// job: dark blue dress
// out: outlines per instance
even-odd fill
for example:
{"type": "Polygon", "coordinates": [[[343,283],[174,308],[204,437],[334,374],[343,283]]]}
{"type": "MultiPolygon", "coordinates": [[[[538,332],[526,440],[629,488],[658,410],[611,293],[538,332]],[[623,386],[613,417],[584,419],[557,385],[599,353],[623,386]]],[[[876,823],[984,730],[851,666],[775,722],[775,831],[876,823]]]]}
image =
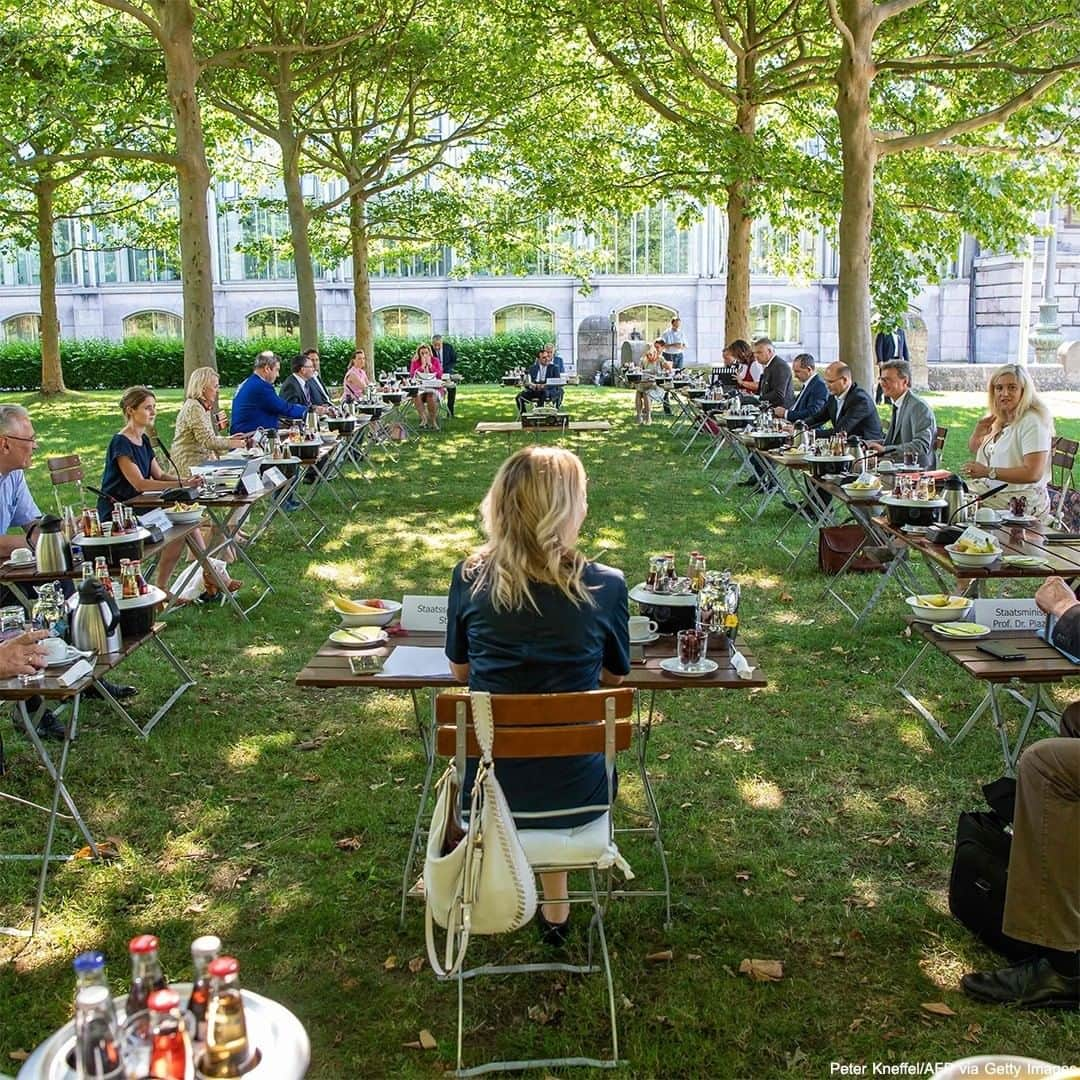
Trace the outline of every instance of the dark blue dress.
{"type": "MultiPolygon", "coordinates": [[[[124,476],[119,467],[118,459],[124,457],[130,458],[144,478],[150,478],[154,454],[148,435],[143,435],[141,445],[135,445],[125,434],[117,433],[111,440],[107,450],[105,467],[101,483],[101,490],[116,499],[122,501],[132,498],[139,494],[124,476]]],[[[102,521],[110,521],[113,504],[106,499],[99,498],[97,508],[102,521]]]]}
{"type": "MultiPolygon", "coordinates": [[[[529,607],[513,611],[495,611],[485,590],[474,596],[462,575],[462,563],[455,568],[449,594],[446,653],[451,662],[470,664],[470,689],[501,693],[540,693],[571,692],[598,689],[602,667],[619,676],[629,673],[628,596],[622,572],[596,563],[587,564],[583,579],[596,605],[576,605],[556,587],[544,584],[532,585],[539,612],[529,607]]],[[[553,759],[498,759],[497,774],[513,812],[531,812],[590,805],[607,801],[607,783],[602,753],[553,759]]],[[[596,812],[549,819],[519,819],[518,828],[565,828],[583,824],[599,816],[596,812]]],[[[471,790],[472,768],[466,778],[466,791],[471,790]]]]}

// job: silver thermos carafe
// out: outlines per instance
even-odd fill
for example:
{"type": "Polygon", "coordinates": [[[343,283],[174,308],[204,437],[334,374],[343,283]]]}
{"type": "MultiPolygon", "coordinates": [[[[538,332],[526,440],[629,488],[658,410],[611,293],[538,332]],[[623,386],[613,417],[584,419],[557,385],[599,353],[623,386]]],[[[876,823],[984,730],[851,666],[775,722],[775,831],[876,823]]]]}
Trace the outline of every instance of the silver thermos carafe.
{"type": "Polygon", "coordinates": [[[963,480],[956,474],[951,474],[943,485],[942,494],[947,504],[946,513],[946,522],[953,524],[963,524],[970,520],[971,507],[969,503],[970,498],[963,480]]]}
{"type": "Polygon", "coordinates": [[[80,585],[78,592],[78,602],[71,620],[71,640],[75,647],[81,650],[103,654],[120,652],[122,642],[120,623],[120,612],[114,599],[107,591],[102,583],[95,578],[89,578],[80,585]]]}
{"type": "Polygon", "coordinates": [[[63,573],[72,570],[72,558],[69,544],[62,531],[62,523],[59,517],[48,515],[41,519],[35,546],[36,569],[42,574],[63,573]]]}

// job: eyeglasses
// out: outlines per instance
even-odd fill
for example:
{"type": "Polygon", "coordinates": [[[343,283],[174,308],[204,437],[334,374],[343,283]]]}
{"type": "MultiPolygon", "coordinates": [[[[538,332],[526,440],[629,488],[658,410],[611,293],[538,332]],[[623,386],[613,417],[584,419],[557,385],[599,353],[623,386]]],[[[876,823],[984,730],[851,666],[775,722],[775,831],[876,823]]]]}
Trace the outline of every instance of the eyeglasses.
{"type": "Polygon", "coordinates": [[[12,439],[20,441],[28,442],[34,445],[38,445],[38,441],[35,436],[28,437],[24,437],[8,434],[2,434],[0,438],[12,439]]]}

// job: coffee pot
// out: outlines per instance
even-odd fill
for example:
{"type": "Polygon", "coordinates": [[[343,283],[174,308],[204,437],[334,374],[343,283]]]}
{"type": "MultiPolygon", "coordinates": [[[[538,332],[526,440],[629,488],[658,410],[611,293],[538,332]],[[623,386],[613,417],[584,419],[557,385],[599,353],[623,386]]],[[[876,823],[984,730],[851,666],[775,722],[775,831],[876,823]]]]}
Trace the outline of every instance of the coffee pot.
{"type": "Polygon", "coordinates": [[[969,521],[972,508],[966,486],[960,476],[953,472],[944,482],[942,486],[942,493],[947,505],[945,516],[946,523],[963,524],[969,521]]]}
{"type": "Polygon", "coordinates": [[[35,549],[37,571],[44,574],[63,573],[72,570],[72,556],[70,546],[62,531],[63,524],[60,518],[53,515],[46,515],[40,521],[35,549]]]}
{"type": "Polygon", "coordinates": [[[97,578],[89,578],[80,585],[78,592],[78,602],[71,620],[71,636],[73,645],[80,650],[103,654],[120,652],[122,645],[119,609],[113,597],[97,578]]]}

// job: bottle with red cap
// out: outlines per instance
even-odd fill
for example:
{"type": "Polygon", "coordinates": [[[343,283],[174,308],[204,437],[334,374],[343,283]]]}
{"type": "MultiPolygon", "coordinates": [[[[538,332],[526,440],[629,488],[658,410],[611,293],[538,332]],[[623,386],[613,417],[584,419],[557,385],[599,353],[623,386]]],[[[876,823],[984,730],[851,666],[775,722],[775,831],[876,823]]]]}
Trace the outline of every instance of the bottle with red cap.
{"type": "Polygon", "coordinates": [[[159,940],[155,935],[145,934],[137,936],[130,941],[129,948],[132,965],[132,982],[127,1001],[127,1012],[129,1016],[135,1012],[146,1008],[149,995],[155,990],[165,989],[167,985],[158,956],[159,940]]]}
{"type": "Polygon", "coordinates": [[[208,1007],[205,1052],[199,1068],[203,1076],[209,1078],[239,1077],[250,1063],[250,1053],[236,958],[220,955],[210,963],[208,970],[211,981],[211,993],[208,1007]]]}
{"type": "Polygon", "coordinates": [[[151,1047],[149,1068],[150,1074],[156,1080],[192,1080],[194,1073],[193,1055],[186,1027],[180,1011],[180,998],[176,991],[167,988],[151,991],[147,1002],[150,1013],[151,1047]]]}

